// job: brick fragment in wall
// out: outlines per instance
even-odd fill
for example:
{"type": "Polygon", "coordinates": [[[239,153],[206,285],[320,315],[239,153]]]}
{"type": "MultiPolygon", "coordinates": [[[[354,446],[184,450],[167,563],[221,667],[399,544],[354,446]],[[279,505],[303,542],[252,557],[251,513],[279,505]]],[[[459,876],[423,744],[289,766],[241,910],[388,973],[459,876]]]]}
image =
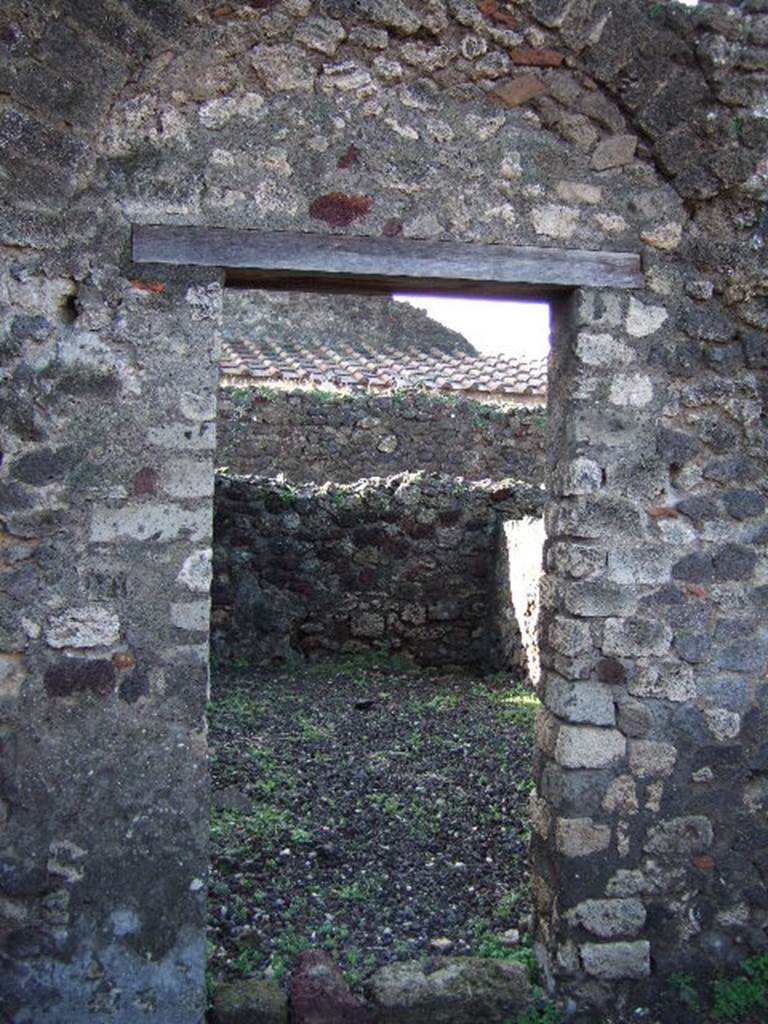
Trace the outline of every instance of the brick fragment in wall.
{"type": "Polygon", "coordinates": [[[615,658],[603,658],[598,662],[597,669],[597,675],[600,682],[607,684],[618,684],[623,683],[626,679],[626,671],[623,664],[615,658]]]}
{"type": "Polygon", "coordinates": [[[507,107],[514,108],[525,104],[535,97],[540,95],[546,91],[546,85],[538,75],[531,74],[517,77],[510,82],[495,89],[490,95],[493,100],[507,107]]]}
{"type": "Polygon", "coordinates": [[[133,494],[138,497],[150,496],[157,493],[159,481],[159,473],[151,467],[144,467],[137,471],[133,478],[132,487],[133,494]]]}
{"type": "Polygon", "coordinates": [[[496,0],[479,0],[476,6],[480,13],[494,22],[513,30],[519,28],[519,22],[515,15],[508,10],[496,0]]]}
{"type": "Polygon", "coordinates": [[[331,226],[340,227],[349,225],[356,219],[364,217],[368,214],[373,204],[372,196],[350,195],[340,192],[335,192],[319,196],[310,203],[309,213],[312,218],[325,221],[331,226]]]}

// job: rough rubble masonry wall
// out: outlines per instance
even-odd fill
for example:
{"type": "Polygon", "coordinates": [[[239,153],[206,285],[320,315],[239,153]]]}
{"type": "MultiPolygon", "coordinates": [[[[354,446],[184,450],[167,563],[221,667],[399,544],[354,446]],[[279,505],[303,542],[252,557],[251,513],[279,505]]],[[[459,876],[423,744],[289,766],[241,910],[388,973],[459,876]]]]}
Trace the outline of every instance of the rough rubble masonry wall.
{"type": "Polygon", "coordinates": [[[295,485],[262,478],[217,476],[212,611],[212,650],[217,657],[266,664],[296,657],[370,650],[404,654],[420,665],[458,665],[500,670],[513,662],[521,640],[504,651],[496,626],[495,605],[512,598],[493,592],[494,556],[504,520],[541,514],[545,498],[539,488],[513,480],[473,483],[447,476],[406,473],[384,479],[360,480],[350,485],[295,485]]]}
{"type": "Polygon", "coordinates": [[[7,0],[0,15],[0,229],[3,421],[0,785],[1,1002],[11,1022],[188,1024],[202,1018],[206,804],[204,706],[215,376],[221,281],[216,273],[131,265],[130,222],[172,222],[643,252],[646,287],[632,292],[577,291],[559,312],[550,407],[548,545],[544,603],[543,686],[547,709],[540,721],[533,854],[537,944],[552,983],[591,1021],[607,1006],[616,1020],[659,1002],[670,972],[708,975],[766,944],[768,851],[766,713],[766,371],[768,357],[765,263],[767,0],[709,4],[549,0],[354,0],[204,3],[200,0],[60,0],[54,5],[7,0]]]}
{"type": "Polygon", "coordinates": [[[219,396],[217,463],[235,474],[275,475],[281,473],[294,482],[303,480],[349,482],[374,475],[384,476],[407,471],[435,472],[475,479],[514,478],[544,485],[546,417],[542,409],[500,408],[488,403],[427,393],[347,394],[307,390],[282,391],[259,388],[221,388],[219,396]]]}

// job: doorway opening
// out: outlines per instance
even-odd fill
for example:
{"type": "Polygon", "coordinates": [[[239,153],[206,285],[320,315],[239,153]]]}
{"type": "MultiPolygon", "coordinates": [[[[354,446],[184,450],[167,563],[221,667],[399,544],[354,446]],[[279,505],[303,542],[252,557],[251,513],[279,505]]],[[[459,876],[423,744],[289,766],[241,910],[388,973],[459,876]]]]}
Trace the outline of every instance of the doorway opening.
{"type": "MultiPolygon", "coordinates": [[[[524,584],[515,551],[525,550],[529,569],[541,568],[541,550],[511,539],[509,524],[541,524],[546,443],[546,372],[530,377],[531,352],[483,355],[465,335],[389,295],[234,289],[226,290],[215,514],[210,738],[214,795],[210,913],[211,971],[214,977],[283,976],[299,951],[322,947],[341,965],[354,988],[385,964],[444,954],[493,956],[514,949],[528,959],[527,824],[536,700],[528,666],[536,635],[530,616],[537,580],[524,584]]],[[[494,298],[498,319],[514,322],[510,304],[494,298]]]]}

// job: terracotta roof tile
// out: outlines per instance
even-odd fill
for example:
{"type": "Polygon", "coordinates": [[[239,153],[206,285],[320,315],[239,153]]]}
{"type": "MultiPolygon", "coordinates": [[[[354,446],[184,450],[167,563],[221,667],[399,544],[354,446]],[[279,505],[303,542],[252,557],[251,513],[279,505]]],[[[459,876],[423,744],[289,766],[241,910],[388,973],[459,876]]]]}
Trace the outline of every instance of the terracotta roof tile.
{"type": "Polygon", "coordinates": [[[408,386],[541,397],[546,393],[547,358],[529,359],[512,356],[485,356],[458,351],[452,358],[434,347],[425,352],[385,346],[374,352],[364,345],[338,344],[333,348],[308,342],[304,345],[260,341],[256,343],[245,338],[235,340],[227,339],[223,342],[221,365],[224,376],[237,376],[243,380],[264,381],[317,382],[340,386],[399,387],[408,386]]]}

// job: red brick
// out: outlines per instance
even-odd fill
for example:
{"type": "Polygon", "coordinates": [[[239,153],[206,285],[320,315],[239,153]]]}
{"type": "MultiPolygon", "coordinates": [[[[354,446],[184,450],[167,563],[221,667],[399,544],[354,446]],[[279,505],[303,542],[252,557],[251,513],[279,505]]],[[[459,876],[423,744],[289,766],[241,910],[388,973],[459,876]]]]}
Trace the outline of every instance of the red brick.
{"type": "Polygon", "coordinates": [[[126,670],[135,667],[135,660],[132,655],[127,652],[115,652],[112,656],[112,662],[115,668],[119,671],[126,670]]]}
{"type": "Polygon", "coordinates": [[[648,514],[652,519],[656,520],[668,518],[678,518],[679,514],[677,510],[673,508],[665,506],[660,506],[649,510],[648,514]]]}
{"type": "Polygon", "coordinates": [[[130,282],[132,288],[135,290],[147,292],[155,294],[162,294],[165,290],[165,284],[161,282],[151,282],[135,279],[130,282]]]}
{"type": "Polygon", "coordinates": [[[715,866],[715,860],[710,854],[703,854],[692,857],[692,864],[700,870],[707,871],[711,871],[715,866]]]}
{"type": "Polygon", "coordinates": [[[558,67],[563,63],[564,57],[561,53],[553,49],[545,48],[514,48],[509,51],[512,61],[517,65],[545,67],[558,67]]]}
{"type": "Polygon", "coordinates": [[[518,26],[518,21],[512,14],[505,10],[499,8],[497,0],[482,0],[478,5],[479,11],[490,19],[511,29],[516,29],[518,26]]]}
{"type": "Polygon", "coordinates": [[[318,196],[311,204],[309,210],[310,216],[315,219],[322,220],[334,227],[346,226],[354,220],[367,215],[373,202],[372,196],[349,195],[341,192],[335,192],[318,196]]]}
{"type": "Polygon", "coordinates": [[[546,88],[545,83],[536,75],[532,74],[517,78],[497,88],[490,93],[490,98],[508,107],[513,108],[523,105],[533,98],[545,92],[546,88]]]}

